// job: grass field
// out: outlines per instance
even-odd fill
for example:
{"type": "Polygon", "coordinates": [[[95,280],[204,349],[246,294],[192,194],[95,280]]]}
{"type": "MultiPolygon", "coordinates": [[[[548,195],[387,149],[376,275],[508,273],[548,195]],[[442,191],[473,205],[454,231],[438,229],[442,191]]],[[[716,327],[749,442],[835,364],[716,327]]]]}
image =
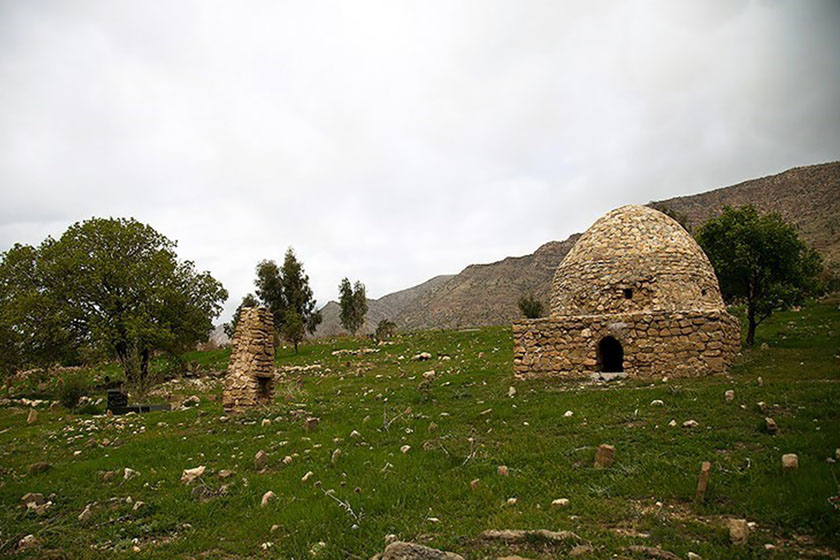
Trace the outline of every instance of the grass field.
{"type": "MultiPolygon", "coordinates": [[[[305,371],[286,371],[271,409],[222,421],[219,379],[172,382],[167,388],[177,397],[198,394],[202,403],[196,408],[118,417],[41,409],[36,423],[27,425],[28,408],[12,404],[0,409],[0,556],[44,558],[367,558],[384,549],[386,534],[459,553],[469,559],[518,554],[532,559],[565,557],[575,545],[589,545],[582,558],[644,558],[626,549],[631,545],[659,547],[685,559],[690,551],[705,559],[840,557],[840,513],[827,500],[840,494],[838,464],[829,462],[840,445],[840,315],[837,300],[775,315],[759,329],[756,348],[743,353],[729,375],[692,379],[664,379],[598,384],[553,379],[513,380],[511,331],[506,327],[404,334],[385,346],[347,338],[303,345],[296,356],[289,348],[278,351],[277,366],[315,366],[305,371]],[[515,546],[480,539],[485,529],[544,529],[573,531],[581,540],[552,544],[533,539],[515,546]],[[747,546],[732,545],[726,523],[731,516],[755,522],[747,546]],[[29,491],[51,496],[53,505],[41,515],[20,506],[21,497],[29,491]],[[606,470],[593,469],[594,450],[603,442],[616,446],[616,463],[606,470]],[[704,504],[692,502],[702,461],[711,461],[711,480],[704,504]],[[783,453],[798,453],[800,469],[783,474],[780,461],[783,453]],[[190,485],[180,482],[183,469],[206,466],[206,473],[190,485]],[[17,541],[32,533],[42,547],[17,553],[17,541]],[[762,430],[765,415],[773,417],[781,430],[774,436],[762,430]],[[260,473],[253,458],[262,449],[268,454],[268,467],[260,473]],[[29,465],[43,460],[52,466],[45,472],[29,474],[29,465]],[[422,363],[411,360],[417,352],[430,351],[434,359],[422,363]],[[435,370],[434,380],[420,388],[424,371],[435,370]],[[305,417],[321,419],[312,431],[305,430],[305,417]],[[277,494],[264,508],[259,503],[267,490],[277,494]],[[567,507],[552,508],[551,501],[567,497],[567,507]],[[497,475],[497,466],[507,465],[510,476],[497,475]],[[693,429],[681,426],[690,418],[700,424],[693,429]],[[736,392],[733,402],[723,398],[729,388],[736,392]],[[126,481],[125,467],[140,473],[126,481]],[[235,473],[225,480],[218,476],[223,469],[235,473]],[[88,520],[78,517],[92,503],[88,520]]],[[[206,369],[226,367],[226,350],[189,355],[206,369]]],[[[33,396],[31,384],[21,383],[11,396],[33,396]]]]}

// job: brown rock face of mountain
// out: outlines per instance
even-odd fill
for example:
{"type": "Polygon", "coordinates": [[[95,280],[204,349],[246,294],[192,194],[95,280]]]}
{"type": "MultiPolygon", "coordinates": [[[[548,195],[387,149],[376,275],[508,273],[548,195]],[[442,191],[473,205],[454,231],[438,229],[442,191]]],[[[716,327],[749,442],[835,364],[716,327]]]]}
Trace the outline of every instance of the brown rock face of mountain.
{"type": "MultiPolygon", "coordinates": [[[[532,293],[548,307],[551,281],[555,270],[580,235],[576,234],[563,241],[551,241],[540,247],[535,253],[519,257],[510,257],[491,264],[470,265],[457,275],[436,277],[426,283],[368,302],[369,308],[364,329],[365,333],[373,332],[379,320],[385,318],[395,321],[401,330],[415,330],[438,328],[456,328],[510,323],[520,317],[517,301],[524,294],[532,293]]],[[[724,206],[754,205],[762,212],[776,211],[797,227],[806,242],[821,252],[829,268],[836,274],[840,274],[840,161],[826,164],[795,168],[782,173],[695,195],[672,198],[652,204],[666,207],[685,217],[689,228],[695,228],[721,211],[724,206]]],[[[331,302],[322,309],[324,320],[316,335],[341,334],[338,303],[331,302]]]]}
{"type": "Polygon", "coordinates": [[[686,217],[690,229],[697,228],[711,217],[719,214],[724,206],[740,206],[751,203],[762,213],[779,212],[786,221],[796,226],[802,239],[821,253],[828,268],[836,273],[840,271],[840,161],[824,164],[793,168],[779,174],[757,179],[691,196],[676,197],[655,203],[686,217]]]}
{"type": "Polygon", "coordinates": [[[434,291],[426,293],[410,302],[395,320],[399,328],[409,330],[433,328],[454,328],[507,323],[520,316],[517,301],[522,295],[533,293],[548,309],[550,284],[554,271],[561,260],[580,236],[576,234],[562,242],[552,241],[545,244],[532,254],[519,257],[510,257],[494,263],[469,266],[434,291]]]}

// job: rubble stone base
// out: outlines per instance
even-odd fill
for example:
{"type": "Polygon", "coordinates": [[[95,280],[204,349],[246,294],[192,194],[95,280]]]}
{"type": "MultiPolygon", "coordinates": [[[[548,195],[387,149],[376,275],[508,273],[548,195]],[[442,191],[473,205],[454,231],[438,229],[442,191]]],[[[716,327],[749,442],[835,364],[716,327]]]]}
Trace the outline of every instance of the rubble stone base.
{"type": "Polygon", "coordinates": [[[516,374],[526,376],[553,374],[568,376],[580,376],[603,370],[602,358],[599,354],[599,345],[605,337],[614,337],[623,349],[623,371],[631,376],[644,377],[660,375],[689,377],[725,372],[740,347],[740,325],[738,319],[723,311],[690,311],[669,313],[660,311],[653,313],[636,313],[601,315],[567,316],[519,321],[513,324],[514,354],[514,369],[516,374]]]}

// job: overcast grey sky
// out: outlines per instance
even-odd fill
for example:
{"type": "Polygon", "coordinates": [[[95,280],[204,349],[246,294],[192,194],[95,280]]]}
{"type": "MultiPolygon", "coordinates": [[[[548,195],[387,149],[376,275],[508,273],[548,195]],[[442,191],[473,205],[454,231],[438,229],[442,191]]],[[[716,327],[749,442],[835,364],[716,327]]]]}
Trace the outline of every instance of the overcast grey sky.
{"type": "Polygon", "coordinates": [[[373,298],[473,264],[531,252],[543,243],[584,229],[599,215],[616,206],[698,192],[803,165],[840,159],[840,1],[674,2],[451,2],[356,2],[68,1],[2,0],[0,12],[0,252],[16,242],[38,243],[48,234],[59,236],[70,223],[94,216],[134,216],[179,242],[179,255],[212,272],[231,292],[224,318],[252,286],[254,265],[262,258],[280,259],[291,244],[304,262],[320,305],[335,297],[342,276],[363,280],[373,298]]]}

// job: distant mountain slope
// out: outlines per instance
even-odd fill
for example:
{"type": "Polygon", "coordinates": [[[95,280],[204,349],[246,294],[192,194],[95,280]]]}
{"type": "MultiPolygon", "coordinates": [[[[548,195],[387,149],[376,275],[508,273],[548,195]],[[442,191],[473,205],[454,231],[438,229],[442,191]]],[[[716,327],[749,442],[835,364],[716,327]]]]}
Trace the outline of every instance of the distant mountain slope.
{"type": "Polygon", "coordinates": [[[531,254],[519,257],[510,257],[495,263],[469,266],[434,291],[428,292],[410,302],[395,320],[399,328],[410,330],[433,328],[453,328],[506,323],[519,315],[517,300],[524,294],[532,293],[548,307],[550,281],[558,264],[575,243],[579,235],[574,235],[562,242],[554,241],[546,243],[531,254]]]}
{"type": "Polygon", "coordinates": [[[752,204],[763,212],[776,211],[797,227],[803,239],[822,254],[828,267],[835,272],[840,272],[840,161],[823,164],[794,168],[776,175],[751,180],[695,195],[671,198],[657,203],[687,217],[689,228],[696,228],[712,216],[718,214],[724,206],[736,206],[752,204]]]}
{"type": "MultiPolygon", "coordinates": [[[[509,257],[495,263],[471,265],[455,276],[438,276],[420,285],[368,301],[369,308],[363,333],[372,333],[380,319],[386,318],[395,321],[401,330],[416,330],[438,328],[455,328],[509,323],[520,317],[517,301],[521,295],[531,293],[548,305],[551,279],[557,266],[576,241],[580,234],[574,234],[564,241],[552,241],[543,245],[532,254],[518,257],[509,257]]],[[[653,203],[670,209],[686,218],[689,228],[694,228],[720,212],[724,206],[754,205],[762,212],[776,211],[797,227],[805,241],[822,253],[829,268],[836,274],[840,274],[840,161],[824,164],[794,168],[782,173],[694,195],[677,197],[653,203]]],[[[330,302],[322,308],[323,321],[315,336],[340,335],[339,307],[336,302],[330,302]]]]}
{"type": "MultiPolygon", "coordinates": [[[[374,332],[379,321],[383,319],[394,320],[402,311],[408,305],[417,298],[434,292],[442,285],[452,278],[452,275],[440,275],[416,286],[386,295],[376,300],[368,299],[368,310],[363,327],[359,331],[363,334],[369,334],[374,332]]],[[[340,323],[340,305],[335,301],[331,301],[321,308],[322,320],[314,335],[315,337],[339,335],[346,332],[340,323]]]]}
{"type": "MultiPolygon", "coordinates": [[[[521,295],[531,291],[547,305],[553,271],[580,235],[576,234],[564,241],[546,243],[533,254],[520,257],[510,257],[496,263],[470,266],[435,290],[426,293],[409,303],[396,319],[398,326],[404,329],[453,328],[510,323],[520,316],[516,301],[521,295]]],[[[840,162],[795,168],[773,176],[757,179],[695,195],[672,198],[658,203],[686,216],[690,227],[695,227],[720,212],[725,205],[736,206],[751,203],[763,212],[778,211],[787,220],[796,225],[805,241],[822,253],[828,267],[840,274],[840,162]]]]}

